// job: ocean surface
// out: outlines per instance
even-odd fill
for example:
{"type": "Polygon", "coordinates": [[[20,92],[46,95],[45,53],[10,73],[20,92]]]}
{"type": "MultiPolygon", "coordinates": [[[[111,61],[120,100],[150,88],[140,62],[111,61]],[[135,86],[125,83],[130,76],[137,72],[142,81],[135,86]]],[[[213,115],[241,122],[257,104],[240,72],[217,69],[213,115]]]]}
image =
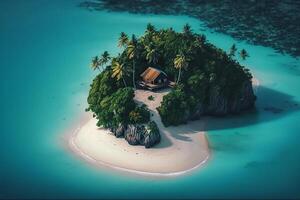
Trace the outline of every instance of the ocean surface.
{"type": "Polygon", "coordinates": [[[137,15],[99,11],[88,11],[77,6],[80,1],[68,0],[19,0],[15,1],[4,0],[0,2],[0,87],[1,91],[0,140],[0,198],[240,198],[300,198],[300,88],[300,60],[289,56],[276,53],[273,49],[260,46],[253,46],[225,35],[212,32],[198,20],[183,16],[137,15]],[[162,179],[130,176],[113,171],[101,170],[92,166],[73,155],[65,148],[63,135],[80,117],[86,107],[86,99],[90,82],[96,74],[89,68],[90,58],[106,50],[115,55],[121,50],[117,48],[117,39],[121,31],[131,34],[141,35],[149,21],[159,28],[172,27],[179,31],[185,23],[189,23],[195,32],[205,33],[210,42],[226,50],[235,42],[239,49],[245,48],[251,56],[246,61],[242,61],[260,81],[261,86],[256,92],[258,97],[256,110],[246,114],[227,118],[207,118],[207,133],[212,152],[212,157],[205,166],[188,175],[162,179]]]}

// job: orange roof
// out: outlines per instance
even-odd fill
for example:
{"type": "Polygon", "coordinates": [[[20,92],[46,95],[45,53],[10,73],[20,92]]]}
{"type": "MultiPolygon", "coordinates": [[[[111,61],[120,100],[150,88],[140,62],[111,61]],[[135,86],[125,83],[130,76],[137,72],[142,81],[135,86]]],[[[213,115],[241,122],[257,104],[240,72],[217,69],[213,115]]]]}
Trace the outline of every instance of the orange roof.
{"type": "Polygon", "coordinates": [[[144,77],[142,78],[146,81],[154,81],[162,72],[165,76],[166,74],[160,70],[150,67],[149,67],[139,76],[144,77]]]}

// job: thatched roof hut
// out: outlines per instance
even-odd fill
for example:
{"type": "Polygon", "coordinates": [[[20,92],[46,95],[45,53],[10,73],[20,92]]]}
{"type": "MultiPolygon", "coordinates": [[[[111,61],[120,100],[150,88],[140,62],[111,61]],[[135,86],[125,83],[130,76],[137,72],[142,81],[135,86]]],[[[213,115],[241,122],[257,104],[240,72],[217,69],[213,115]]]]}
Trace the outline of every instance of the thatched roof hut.
{"type": "Polygon", "coordinates": [[[149,67],[140,75],[144,83],[145,82],[147,85],[148,83],[157,85],[160,84],[164,84],[168,83],[168,78],[166,73],[158,69],[151,67],[149,67]]]}

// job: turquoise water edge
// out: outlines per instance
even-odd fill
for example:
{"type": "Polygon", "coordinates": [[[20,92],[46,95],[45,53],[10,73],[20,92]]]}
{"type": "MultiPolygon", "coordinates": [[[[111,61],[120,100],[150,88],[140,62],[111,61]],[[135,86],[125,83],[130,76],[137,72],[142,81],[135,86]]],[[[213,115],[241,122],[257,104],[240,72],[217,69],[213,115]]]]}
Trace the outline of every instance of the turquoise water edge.
{"type": "Polygon", "coordinates": [[[212,32],[204,27],[198,20],[183,16],[137,15],[101,11],[93,12],[77,7],[79,1],[42,0],[14,1],[0,1],[0,60],[1,66],[0,80],[2,113],[0,117],[1,126],[0,165],[0,198],[179,198],[300,198],[300,144],[299,140],[300,126],[300,61],[287,55],[282,55],[269,48],[251,45],[235,40],[228,36],[212,32]],[[96,74],[89,69],[90,58],[106,50],[116,55],[119,51],[116,44],[120,32],[141,34],[149,21],[159,28],[171,27],[179,31],[187,21],[195,31],[205,33],[208,40],[217,46],[226,50],[235,42],[240,49],[245,48],[251,57],[241,64],[246,65],[260,82],[261,85],[257,92],[256,110],[246,114],[227,118],[207,119],[207,135],[213,155],[205,166],[188,175],[165,179],[149,178],[127,175],[96,168],[73,155],[65,148],[63,138],[65,132],[82,114],[86,106],[86,98],[91,80],[96,74]]]}

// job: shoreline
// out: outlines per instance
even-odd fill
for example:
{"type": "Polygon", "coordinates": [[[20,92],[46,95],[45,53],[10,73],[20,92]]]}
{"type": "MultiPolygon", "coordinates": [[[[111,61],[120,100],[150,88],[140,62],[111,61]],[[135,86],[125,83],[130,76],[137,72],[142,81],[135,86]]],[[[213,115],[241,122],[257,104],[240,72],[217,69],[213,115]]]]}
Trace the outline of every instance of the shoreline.
{"type": "Polygon", "coordinates": [[[74,154],[97,167],[103,167],[119,171],[146,176],[165,177],[171,177],[189,173],[202,166],[207,162],[211,154],[206,134],[203,130],[205,125],[204,121],[198,121],[175,127],[164,127],[160,119],[160,117],[156,109],[161,102],[163,96],[170,91],[166,90],[154,93],[150,91],[137,90],[135,96],[135,100],[138,104],[142,102],[147,105],[152,115],[150,119],[156,122],[160,130],[162,139],[160,143],[153,147],[148,149],[140,145],[135,146],[129,145],[124,138],[117,138],[105,129],[99,128],[96,125],[97,120],[91,117],[81,120],[78,126],[73,129],[72,134],[68,134],[66,139],[68,147],[74,154]],[[146,98],[150,95],[155,96],[155,100],[151,101],[146,98]]]}
{"type": "Polygon", "coordinates": [[[136,170],[122,167],[119,167],[111,164],[104,161],[98,160],[94,158],[80,149],[76,144],[74,140],[77,134],[81,127],[81,126],[76,128],[73,132],[66,137],[67,141],[67,145],[69,150],[74,153],[75,156],[87,162],[93,166],[99,168],[103,169],[107,168],[110,170],[117,170],[118,172],[122,172],[129,173],[135,175],[140,175],[148,177],[172,177],[186,174],[191,173],[195,170],[207,163],[207,162],[211,156],[211,154],[207,155],[207,157],[201,162],[195,166],[189,169],[175,172],[169,172],[171,173],[165,172],[152,172],[136,170]]]}
{"type": "MultiPolygon", "coordinates": [[[[107,169],[134,175],[139,175],[149,177],[173,177],[188,174],[205,165],[211,156],[207,135],[205,132],[205,122],[200,120],[193,121],[188,124],[174,127],[164,127],[161,122],[158,114],[155,108],[161,102],[162,98],[167,91],[155,93],[148,91],[138,91],[135,98],[138,103],[142,102],[146,104],[151,112],[153,120],[157,123],[161,132],[162,139],[161,143],[154,147],[149,149],[139,146],[130,146],[124,138],[117,138],[111,134],[110,135],[108,130],[96,127],[96,119],[85,113],[79,122],[79,126],[75,127],[66,135],[65,140],[69,150],[77,157],[98,168],[107,169]],[[147,102],[148,95],[155,95],[156,103],[147,102]],[[177,134],[185,139],[176,138],[177,134]],[[172,143],[166,146],[166,140],[172,143]],[[128,162],[137,162],[136,166],[128,162]],[[159,169],[152,164],[156,162],[159,169]],[[136,157],[140,153],[142,157],[136,157]],[[198,152],[197,156],[193,152],[198,152]],[[193,153],[193,157],[188,156],[193,153]],[[184,163],[181,167],[177,166],[184,163]]],[[[252,82],[254,92],[256,92],[260,84],[259,80],[253,77],[252,82]]]]}

